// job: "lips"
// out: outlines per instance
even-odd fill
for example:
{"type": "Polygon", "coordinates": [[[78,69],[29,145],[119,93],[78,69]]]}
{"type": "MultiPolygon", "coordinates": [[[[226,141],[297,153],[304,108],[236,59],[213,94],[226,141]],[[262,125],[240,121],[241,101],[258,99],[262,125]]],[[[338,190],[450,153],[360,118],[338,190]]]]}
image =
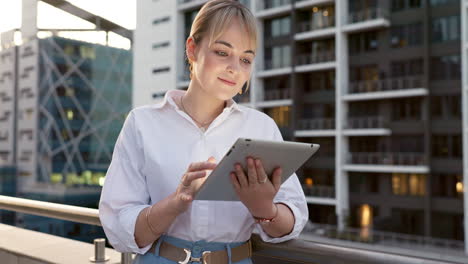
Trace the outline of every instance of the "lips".
{"type": "Polygon", "coordinates": [[[226,84],[232,86],[233,86],[237,83],[230,81],[226,80],[218,77],[218,79],[225,83],[226,84]]]}

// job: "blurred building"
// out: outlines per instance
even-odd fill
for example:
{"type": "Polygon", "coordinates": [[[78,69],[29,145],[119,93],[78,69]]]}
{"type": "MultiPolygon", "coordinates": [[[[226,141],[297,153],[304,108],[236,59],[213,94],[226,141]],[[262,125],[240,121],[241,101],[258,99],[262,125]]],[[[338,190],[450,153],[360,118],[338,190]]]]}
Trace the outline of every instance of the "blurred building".
{"type": "MultiPolygon", "coordinates": [[[[356,0],[350,1],[318,0],[260,0],[256,1],[243,1],[257,17],[260,36],[250,92],[235,98],[239,102],[264,112],[275,119],[286,140],[320,143],[321,150],[298,172],[309,203],[310,219],[316,226],[336,225],[339,229],[350,228],[379,231],[460,242],[464,240],[462,133],[460,0],[356,0]]],[[[166,90],[174,88],[185,89],[189,83],[185,52],[185,42],[195,15],[205,0],[143,1],[137,3],[137,28],[135,33],[134,106],[160,101],[166,90]]]]}
{"type": "MultiPolygon", "coordinates": [[[[112,47],[89,42],[60,37],[61,33],[68,30],[38,29],[36,25],[37,7],[37,0],[24,0],[23,5],[23,22],[21,30],[8,32],[2,35],[2,50],[0,54],[0,131],[0,167],[9,165],[16,167],[17,173],[0,169],[0,181],[11,181],[11,175],[15,175],[15,189],[9,195],[58,203],[97,208],[104,177],[111,160],[115,142],[127,115],[131,109],[132,55],[131,50],[112,47]],[[20,32],[23,41],[23,45],[14,45],[14,35],[20,32]]],[[[90,241],[89,235],[103,231],[97,227],[17,213],[15,220],[17,225],[38,231],[90,241]]],[[[72,30],[76,36],[83,32],[72,30]]],[[[104,31],[102,28],[93,31],[104,31]]]]}

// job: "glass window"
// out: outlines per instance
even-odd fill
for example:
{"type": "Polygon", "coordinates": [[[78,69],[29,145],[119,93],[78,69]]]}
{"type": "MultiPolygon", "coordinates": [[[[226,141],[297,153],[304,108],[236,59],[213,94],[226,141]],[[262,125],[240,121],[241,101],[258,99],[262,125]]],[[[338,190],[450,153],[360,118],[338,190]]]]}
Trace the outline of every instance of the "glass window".
{"type": "Polygon", "coordinates": [[[273,20],[271,24],[271,29],[272,37],[276,37],[281,35],[281,29],[280,20],[273,20]]]}
{"type": "Polygon", "coordinates": [[[392,48],[399,48],[407,46],[421,45],[423,36],[422,23],[418,22],[413,24],[401,25],[393,26],[391,29],[391,35],[390,39],[392,48]]]}
{"type": "Polygon", "coordinates": [[[443,5],[452,4],[460,4],[460,1],[458,0],[430,0],[430,5],[433,6],[443,5]]]}
{"type": "Polygon", "coordinates": [[[286,17],[282,19],[281,20],[281,35],[289,35],[291,31],[290,29],[291,29],[290,17],[286,17]]]}
{"type": "Polygon", "coordinates": [[[461,80],[461,70],[460,55],[458,54],[456,55],[451,55],[431,58],[431,80],[461,80]]]}
{"type": "Polygon", "coordinates": [[[435,43],[450,41],[459,40],[461,32],[460,27],[460,16],[450,16],[446,17],[441,17],[433,19],[431,31],[432,31],[432,42],[435,43]]]}

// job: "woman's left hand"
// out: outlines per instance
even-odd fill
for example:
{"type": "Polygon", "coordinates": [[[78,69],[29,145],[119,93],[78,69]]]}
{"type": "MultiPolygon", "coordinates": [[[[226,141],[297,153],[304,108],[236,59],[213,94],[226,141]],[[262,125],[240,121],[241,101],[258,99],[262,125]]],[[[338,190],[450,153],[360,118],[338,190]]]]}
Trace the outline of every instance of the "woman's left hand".
{"type": "Polygon", "coordinates": [[[273,218],[276,214],[278,210],[274,204],[273,200],[279,190],[281,183],[281,177],[282,171],[280,167],[275,169],[272,174],[271,181],[265,171],[261,161],[258,159],[254,159],[250,157],[247,157],[247,170],[244,170],[240,164],[236,164],[234,170],[230,175],[232,183],[236,192],[240,199],[254,217],[265,218],[273,218]]]}

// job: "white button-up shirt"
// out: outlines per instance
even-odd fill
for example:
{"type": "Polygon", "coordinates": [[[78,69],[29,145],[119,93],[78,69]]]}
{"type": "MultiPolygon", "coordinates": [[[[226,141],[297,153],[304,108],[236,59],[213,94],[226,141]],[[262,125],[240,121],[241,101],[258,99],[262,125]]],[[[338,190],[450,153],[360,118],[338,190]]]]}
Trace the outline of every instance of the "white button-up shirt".
{"type": "MultiPolygon", "coordinates": [[[[137,216],[145,208],[163,199],[175,191],[190,163],[207,160],[211,155],[219,162],[238,137],[265,139],[283,141],[282,136],[274,120],[264,113],[238,104],[231,98],[223,111],[210,125],[206,131],[201,130],[192,119],[174,103],[186,92],[181,90],[171,90],[166,93],[163,103],[138,107],[131,111],[125,121],[115,145],[112,159],[107,172],[99,203],[99,215],[104,230],[110,243],[120,252],[132,252],[143,254],[151,247],[139,248],[135,241],[134,233],[137,216]]],[[[239,242],[248,240],[253,232],[258,233],[265,242],[277,243],[298,237],[308,219],[307,203],[300,182],[294,173],[282,186],[273,201],[286,204],[293,212],[295,219],[293,231],[284,237],[276,238],[271,237],[256,223],[246,207],[241,202],[223,201],[193,201],[188,210],[178,216],[167,231],[167,235],[191,241],[203,240],[221,242],[239,242]]]]}

